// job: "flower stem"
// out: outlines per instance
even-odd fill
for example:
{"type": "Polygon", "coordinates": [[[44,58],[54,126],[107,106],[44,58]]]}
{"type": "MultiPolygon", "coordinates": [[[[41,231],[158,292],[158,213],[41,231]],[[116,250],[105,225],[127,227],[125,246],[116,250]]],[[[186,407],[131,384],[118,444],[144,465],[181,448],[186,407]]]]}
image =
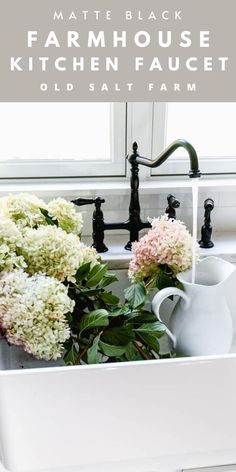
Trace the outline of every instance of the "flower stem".
{"type": "Polygon", "coordinates": [[[139,345],[137,341],[134,341],[133,343],[134,345],[141,355],[145,360],[149,360],[151,359],[143,350],[139,345]]]}
{"type": "Polygon", "coordinates": [[[153,288],[153,284],[155,280],[155,277],[153,277],[153,279],[152,277],[146,285],[146,290],[150,289],[148,288],[153,288]]]}
{"type": "Polygon", "coordinates": [[[79,356],[77,364],[80,364],[81,363],[81,359],[82,361],[84,356],[85,355],[92,343],[92,339],[91,339],[84,348],[80,355],[79,356]]]}

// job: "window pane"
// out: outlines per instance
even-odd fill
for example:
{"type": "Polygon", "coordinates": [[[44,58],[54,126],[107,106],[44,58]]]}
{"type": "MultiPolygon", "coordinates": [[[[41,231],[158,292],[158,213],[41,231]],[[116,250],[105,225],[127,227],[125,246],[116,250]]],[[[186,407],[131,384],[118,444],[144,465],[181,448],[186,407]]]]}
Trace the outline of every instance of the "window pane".
{"type": "Polygon", "coordinates": [[[0,127],[1,131],[0,148],[0,160],[12,159],[51,159],[100,160],[107,161],[112,159],[112,125],[113,121],[112,104],[108,103],[0,103],[0,127]]]}
{"type": "MultiPolygon", "coordinates": [[[[236,157],[235,133],[236,113],[236,103],[169,103],[167,111],[166,144],[170,144],[174,139],[181,138],[188,140],[196,149],[199,157],[236,157]]],[[[176,156],[184,156],[184,152],[181,149],[176,152],[176,156]]]]}

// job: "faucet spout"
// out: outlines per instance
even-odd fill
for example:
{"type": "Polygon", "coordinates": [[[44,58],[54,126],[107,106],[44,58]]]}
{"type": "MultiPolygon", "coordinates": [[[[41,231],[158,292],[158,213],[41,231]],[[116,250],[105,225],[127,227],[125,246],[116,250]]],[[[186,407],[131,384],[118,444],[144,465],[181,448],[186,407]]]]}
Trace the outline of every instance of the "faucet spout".
{"type": "Polygon", "coordinates": [[[155,168],[161,166],[178,148],[182,147],[187,151],[190,161],[190,166],[189,177],[194,178],[198,178],[202,175],[199,169],[198,157],[195,149],[190,143],[183,139],[178,139],[171,144],[154,160],[140,156],[137,151],[138,150],[138,146],[136,142],[133,143],[133,154],[128,157],[130,163],[134,162],[151,168],[155,168]]]}

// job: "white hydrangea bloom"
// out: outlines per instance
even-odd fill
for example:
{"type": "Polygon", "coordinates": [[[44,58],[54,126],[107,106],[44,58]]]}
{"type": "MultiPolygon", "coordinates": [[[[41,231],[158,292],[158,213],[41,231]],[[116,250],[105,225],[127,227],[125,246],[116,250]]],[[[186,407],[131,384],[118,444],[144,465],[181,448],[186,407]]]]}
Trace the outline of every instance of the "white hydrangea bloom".
{"type": "Polygon", "coordinates": [[[27,229],[24,234],[23,246],[21,252],[27,264],[27,272],[31,275],[40,272],[54,277],[60,281],[68,280],[74,282],[74,277],[79,267],[85,262],[91,262],[91,266],[98,264],[98,255],[94,249],[86,247],[80,240],[79,237],[73,234],[68,234],[63,230],[55,226],[42,226],[37,229],[27,229]]]}
{"type": "Polygon", "coordinates": [[[0,238],[1,242],[4,242],[9,245],[10,249],[14,250],[22,244],[22,237],[21,233],[17,227],[10,219],[5,217],[2,215],[0,215],[0,238]]]}
{"type": "Polygon", "coordinates": [[[95,249],[87,246],[82,243],[81,244],[81,256],[80,267],[82,264],[89,263],[90,263],[92,268],[96,265],[100,263],[101,263],[101,259],[99,255],[95,249]]]}
{"type": "Polygon", "coordinates": [[[23,257],[16,254],[17,249],[21,248],[22,242],[22,236],[16,225],[9,219],[0,214],[0,271],[5,270],[11,270],[15,267],[22,268],[26,267],[23,257]]]}
{"type": "Polygon", "coordinates": [[[47,360],[56,359],[62,355],[63,351],[63,343],[70,337],[70,330],[65,315],[73,310],[75,304],[68,296],[66,287],[55,279],[41,274],[37,274],[31,278],[21,270],[15,270],[11,272],[3,274],[0,278],[0,326],[4,331],[7,339],[10,344],[22,346],[28,353],[32,354],[38,358],[47,360]]]}
{"type": "Polygon", "coordinates": [[[73,204],[69,202],[62,198],[58,198],[48,202],[50,203],[46,206],[50,216],[58,221],[59,225],[62,229],[68,233],[72,233],[80,235],[83,227],[83,220],[81,212],[77,212],[73,204]]]}
{"type": "Polygon", "coordinates": [[[45,223],[45,219],[40,210],[40,208],[46,208],[45,202],[33,195],[29,194],[22,193],[15,195],[11,194],[6,197],[0,198],[0,213],[11,219],[20,229],[27,227],[34,227],[45,223]]]}

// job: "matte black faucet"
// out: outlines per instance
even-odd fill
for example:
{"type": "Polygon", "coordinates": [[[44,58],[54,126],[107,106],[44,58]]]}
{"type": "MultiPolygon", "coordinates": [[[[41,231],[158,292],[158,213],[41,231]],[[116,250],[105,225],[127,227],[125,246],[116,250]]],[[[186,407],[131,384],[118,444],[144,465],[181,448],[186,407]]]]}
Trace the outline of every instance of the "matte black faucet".
{"type": "Polygon", "coordinates": [[[92,246],[100,253],[106,252],[108,249],[104,242],[104,232],[107,230],[117,230],[119,229],[128,230],[130,235],[129,240],[125,246],[125,250],[131,250],[132,243],[139,240],[139,232],[143,229],[152,227],[149,221],[142,222],[140,215],[139,190],[139,164],[151,167],[159,167],[177,148],[182,147],[186,149],[189,155],[191,167],[189,174],[190,178],[199,177],[201,176],[198,166],[198,158],[195,150],[191,144],[183,140],[178,140],[173,143],[155,160],[148,159],[144,157],[139,156],[138,151],[138,146],[136,142],[133,143],[133,153],[127,157],[131,165],[131,172],[130,183],[131,191],[129,209],[129,216],[127,221],[114,223],[105,223],[101,205],[106,201],[98,197],[94,199],[86,199],[80,198],[72,201],[78,206],[90,204],[95,204],[95,209],[93,213],[93,242],[92,246]]]}
{"type": "Polygon", "coordinates": [[[138,146],[136,142],[134,142],[133,147],[133,154],[129,156],[129,162],[134,162],[151,168],[155,168],[161,166],[178,148],[182,147],[187,151],[190,161],[190,166],[189,177],[194,178],[199,178],[201,175],[199,168],[198,157],[196,152],[194,148],[190,143],[183,139],[178,139],[171,144],[154,160],[142,157],[137,153],[138,146]]]}

